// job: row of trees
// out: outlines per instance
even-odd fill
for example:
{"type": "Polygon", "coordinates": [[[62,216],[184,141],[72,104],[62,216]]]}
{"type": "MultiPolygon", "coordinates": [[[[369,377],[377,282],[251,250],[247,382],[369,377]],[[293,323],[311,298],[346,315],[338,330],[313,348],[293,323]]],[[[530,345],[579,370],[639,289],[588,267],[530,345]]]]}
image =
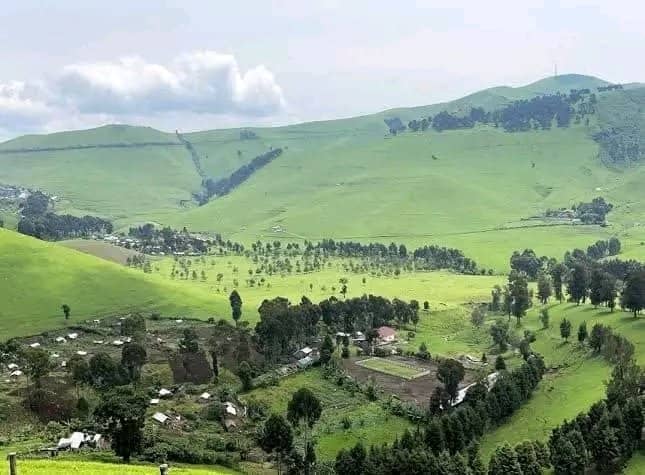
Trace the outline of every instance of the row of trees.
{"type": "Polygon", "coordinates": [[[448,386],[436,390],[430,404],[430,412],[435,414],[424,427],[412,432],[407,431],[392,444],[372,448],[367,452],[360,442],[354,448],[341,450],[336,457],[335,473],[342,474],[447,473],[453,474],[486,473],[479,457],[476,439],[482,435],[488,427],[500,424],[528,399],[544,374],[544,364],[540,356],[532,356],[519,368],[511,372],[501,371],[493,387],[489,388],[485,382],[480,382],[469,389],[463,404],[452,411],[448,386]]]}
{"type": "Polygon", "coordinates": [[[207,203],[210,198],[225,195],[229,193],[238,186],[245,181],[254,173],[258,170],[267,165],[282,154],[282,148],[276,148],[257,156],[248,163],[235,170],[230,176],[217,180],[210,178],[204,180],[202,184],[203,191],[195,196],[197,200],[201,205],[207,203]]]}
{"type": "Polygon", "coordinates": [[[169,227],[158,228],[149,222],[143,225],[129,228],[128,233],[129,237],[138,240],[130,248],[146,253],[156,252],[173,253],[181,252],[186,253],[198,253],[202,254],[207,252],[210,246],[225,246],[224,242],[219,234],[209,239],[205,239],[193,235],[184,227],[181,231],[173,229],[169,227]]]}
{"type": "Polygon", "coordinates": [[[79,237],[89,237],[94,234],[112,233],[113,228],[112,223],[104,219],[88,215],[81,217],[69,215],[58,215],[51,210],[51,199],[45,194],[39,191],[35,191],[28,196],[22,205],[21,212],[22,216],[17,226],[18,232],[44,240],[58,240],[79,237]]]}

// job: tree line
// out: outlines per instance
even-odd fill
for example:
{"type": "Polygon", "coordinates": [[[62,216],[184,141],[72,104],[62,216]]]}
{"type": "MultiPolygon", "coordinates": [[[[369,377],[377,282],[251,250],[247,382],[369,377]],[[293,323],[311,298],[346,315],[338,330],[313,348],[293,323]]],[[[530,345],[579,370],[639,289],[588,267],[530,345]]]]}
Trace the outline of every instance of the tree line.
{"type": "Polygon", "coordinates": [[[511,372],[501,371],[493,388],[489,388],[485,382],[478,383],[469,389],[463,404],[456,409],[450,410],[448,400],[444,401],[443,409],[413,432],[407,431],[393,443],[371,447],[368,452],[360,442],[350,449],[342,449],[336,456],[335,471],[339,474],[358,474],[383,475],[407,473],[433,474],[437,473],[456,474],[482,474],[486,473],[478,452],[477,440],[488,429],[500,424],[529,399],[544,373],[545,367],[541,357],[536,355],[529,358],[522,366],[511,372]]]}
{"type": "Polygon", "coordinates": [[[267,165],[282,154],[283,148],[276,148],[257,156],[248,163],[243,165],[233,172],[230,176],[217,180],[210,178],[203,180],[202,185],[203,191],[194,195],[200,205],[207,203],[213,197],[223,196],[229,193],[234,189],[245,181],[254,173],[258,170],[267,165]]]}
{"type": "Polygon", "coordinates": [[[66,214],[59,215],[51,211],[51,199],[44,193],[37,191],[28,196],[22,206],[21,212],[22,216],[17,225],[18,232],[44,240],[57,240],[80,237],[86,238],[96,234],[112,233],[113,227],[112,223],[104,219],[88,215],[81,217],[66,214]]]}

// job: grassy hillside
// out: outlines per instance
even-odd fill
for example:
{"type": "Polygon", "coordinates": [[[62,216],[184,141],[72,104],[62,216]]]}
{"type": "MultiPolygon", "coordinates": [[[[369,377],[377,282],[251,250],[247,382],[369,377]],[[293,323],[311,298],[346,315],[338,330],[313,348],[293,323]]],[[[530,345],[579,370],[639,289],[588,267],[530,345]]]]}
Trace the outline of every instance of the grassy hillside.
{"type": "MultiPolygon", "coordinates": [[[[136,465],[114,464],[95,462],[65,460],[61,461],[47,459],[43,460],[25,460],[18,463],[19,474],[28,475],[69,475],[73,474],[80,475],[111,475],[115,474],[124,475],[154,475],[159,473],[159,467],[150,465],[136,465]]],[[[226,475],[238,473],[232,470],[218,467],[190,468],[172,467],[172,475],[226,475]]]]}
{"type": "Polygon", "coordinates": [[[475,105],[493,109],[516,99],[575,88],[593,88],[607,83],[597,78],[565,74],[518,88],[503,87],[491,88],[445,104],[393,110],[362,117],[271,128],[255,128],[258,139],[241,140],[239,130],[218,130],[184,134],[196,150],[205,175],[220,179],[271,147],[283,147],[284,153],[228,195],[199,208],[191,200],[192,193],[199,191],[201,180],[190,154],[174,135],[140,127],[111,126],[85,131],[23,137],[0,145],[0,182],[37,187],[59,197],[59,211],[96,214],[112,219],[118,227],[149,221],[197,230],[220,232],[228,237],[247,242],[261,238],[310,239],[325,238],[390,241],[402,241],[410,245],[434,243],[462,248],[483,265],[504,272],[509,254],[515,249],[534,245],[540,253],[558,255],[574,246],[584,247],[599,238],[615,235],[637,244],[645,240],[642,182],[645,168],[636,164],[628,168],[605,166],[598,157],[601,151],[592,137],[600,128],[627,120],[632,122],[645,96],[639,88],[599,95],[598,113],[589,124],[573,125],[569,128],[509,134],[490,126],[466,130],[402,134],[396,137],[385,136],[384,117],[399,116],[405,121],[443,110],[464,111],[475,105]],[[561,207],[602,194],[616,205],[609,228],[534,228],[535,222],[522,220],[549,207],[561,207]],[[5,150],[56,147],[50,151],[1,153],[5,150]],[[281,225],[287,232],[271,233],[274,225],[281,225]],[[140,145],[167,141],[168,145],[140,145]],[[102,145],[96,148],[77,148],[86,145],[102,145]]]}
{"type": "Polygon", "coordinates": [[[190,315],[199,316],[228,314],[228,301],[223,298],[210,294],[202,288],[182,286],[159,276],[151,276],[101,259],[68,249],[56,244],[46,243],[5,230],[0,229],[0,300],[4,303],[0,307],[0,334],[5,338],[18,335],[31,334],[62,326],[64,322],[60,308],[64,302],[72,307],[72,323],[102,315],[139,310],[144,311],[156,310],[167,315],[190,315]]]}

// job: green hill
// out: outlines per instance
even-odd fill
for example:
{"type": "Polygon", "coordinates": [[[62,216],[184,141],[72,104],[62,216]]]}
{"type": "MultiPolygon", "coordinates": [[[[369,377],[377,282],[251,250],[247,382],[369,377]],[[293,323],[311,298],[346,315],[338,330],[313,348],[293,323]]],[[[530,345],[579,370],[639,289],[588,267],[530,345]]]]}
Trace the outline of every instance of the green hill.
{"type": "Polygon", "coordinates": [[[160,276],[149,275],[52,243],[47,243],[9,231],[0,229],[0,301],[0,334],[5,338],[18,335],[32,334],[62,326],[64,321],[60,307],[64,302],[72,307],[71,325],[86,319],[132,311],[158,311],[165,315],[179,315],[202,316],[228,313],[228,301],[197,287],[182,286],[160,276]]]}
{"type": "Polygon", "coordinates": [[[590,76],[563,75],[516,88],[502,87],[488,89],[449,103],[405,109],[395,109],[368,116],[271,128],[252,128],[258,138],[241,140],[239,128],[183,134],[197,153],[198,167],[189,151],[175,136],[143,127],[109,126],[91,130],[20,138],[0,145],[0,182],[40,188],[58,197],[57,208],[60,212],[89,213],[112,219],[119,228],[146,221],[204,231],[217,231],[228,237],[247,242],[260,238],[313,239],[323,238],[400,241],[414,245],[429,242],[459,247],[486,266],[504,271],[512,249],[535,246],[538,252],[558,255],[574,246],[585,247],[597,239],[618,234],[632,250],[645,240],[645,208],[641,207],[643,170],[637,159],[618,164],[625,151],[644,150],[641,110],[645,100],[645,88],[632,87],[619,91],[598,94],[597,112],[588,123],[571,124],[570,128],[507,133],[490,125],[451,131],[406,132],[394,137],[387,135],[383,118],[399,117],[405,122],[444,110],[462,112],[476,105],[492,110],[517,99],[576,88],[595,88],[609,83],[590,76]],[[608,228],[560,226],[556,228],[534,227],[543,223],[525,220],[550,208],[563,207],[601,195],[615,204],[608,228]],[[203,175],[216,179],[224,177],[274,146],[284,149],[283,155],[258,171],[229,194],[198,208],[191,194],[200,191],[203,175]],[[609,135],[601,148],[593,136],[603,130],[619,131],[609,135]]]}

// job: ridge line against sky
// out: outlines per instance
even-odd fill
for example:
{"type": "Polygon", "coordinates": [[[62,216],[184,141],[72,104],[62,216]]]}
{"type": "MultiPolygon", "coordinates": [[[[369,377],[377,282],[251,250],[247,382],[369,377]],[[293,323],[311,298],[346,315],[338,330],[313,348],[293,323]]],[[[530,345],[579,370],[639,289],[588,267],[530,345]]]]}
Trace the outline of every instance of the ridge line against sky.
{"type": "Polygon", "coordinates": [[[265,126],[360,116],[392,108],[436,104],[499,85],[523,85],[551,75],[556,62],[561,73],[572,72],[599,77],[612,82],[633,82],[645,77],[645,65],[631,59],[639,57],[645,36],[638,19],[645,17],[645,6],[635,1],[604,2],[593,0],[475,2],[463,0],[401,1],[394,10],[385,0],[320,0],[315,2],[246,0],[224,5],[204,0],[141,2],[114,0],[108,4],[70,0],[45,5],[35,0],[24,0],[3,5],[4,28],[0,32],[5,51],[0,76],[0,139],[18,135],[90,127],[116,122],[150,126],[164,130],[200,130],[239,126],[265,126]]]}

